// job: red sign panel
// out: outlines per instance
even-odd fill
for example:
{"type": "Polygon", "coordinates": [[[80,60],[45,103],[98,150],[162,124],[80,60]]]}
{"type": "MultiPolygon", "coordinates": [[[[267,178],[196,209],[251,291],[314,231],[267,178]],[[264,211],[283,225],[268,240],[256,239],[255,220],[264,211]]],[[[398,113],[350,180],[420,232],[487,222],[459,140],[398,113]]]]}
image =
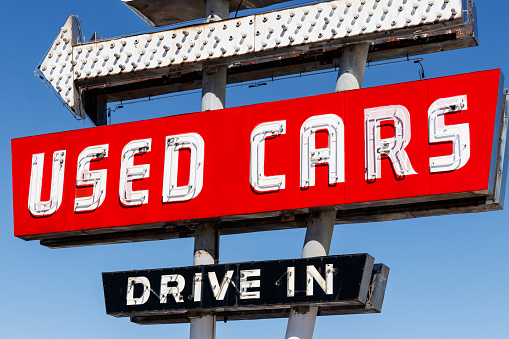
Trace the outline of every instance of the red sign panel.
{"type": "Polygon", "coordinates": [[[219,220],[223,217],[258,218],[262,213],[283,211],[289,213],[323,207],[345,210],[353,206],[400,204],[407,201],[430,201],[453,197],[493,194],[498,148],[502,76],[499,70],[469,74],[227,109],[16,139],[12,141],[12,152],[15,235],[25,239],[42,239],[52,237],[110,232],[114,229],[150,228],[177,221],[204,220],[219,220]]]}

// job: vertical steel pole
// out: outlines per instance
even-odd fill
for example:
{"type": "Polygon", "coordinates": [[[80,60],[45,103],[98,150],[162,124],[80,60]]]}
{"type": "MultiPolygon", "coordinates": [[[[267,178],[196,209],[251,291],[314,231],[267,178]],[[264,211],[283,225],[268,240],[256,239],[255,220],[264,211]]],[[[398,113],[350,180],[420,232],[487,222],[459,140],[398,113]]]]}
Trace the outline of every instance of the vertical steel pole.
{"type": "Polygon", "coordinates": [[[360,44],[351,45],[343,47],[342,51],[342,55],[335,90],[335,92],[338,92],[356,89],[360,89],[362,84],[369,48],[369,43],[362,43],[360,44]]]}
{"type": "MultiPolygon", "coordinates": [[[[336,210],[320,212],[317,216],[312,217],[308,222],[307,230],[302,253],[302,258],[307,258],[327,255],[329,251],[331,242],[332,235],[336,217],[336,210]]],[[[291,309],[285,339],[312,339],[318,309],[315,305],[308,308],[291,309]]]]}
{"type": "MultiPolygon", "coordinates": [[[[226,82],[227,70],[227,66],[216,66],[203,69],[202,82],[202,101],[201,110],[204,111],[219,109],[223,109],[225,106],[226,82]]],[[[206,0],[206,22],[220,21],[229,17],[229,0],[206,0]]]]}
{"type": "MultiPolygon", "coordinates": [[[[363,43],[344,47],[335,89],[336,93],[337,92],[361,88],[369,47],[369,43],[363,43]]],[[[302,258],[307,258],[328,255],[330,247],[336,216],[336,210],[320,212],[317,216],[312,217],[308,223],[306,235],[302,253],[302,258]]],[[[315,305],[308,308],[291,309],[285,339],[311,339],[313,335],[318,309],[315,305]]]]}
{"type": "MultiPolygon", "coordinates": [[[[217,229],[211,225],[205,225],[195,230],[194,259],[194,265],[211,265],[215,264],[218,258],[219,242],[219,233],[217,229]]],[[[215,339],[216,319],[216,315],[208,313],[203,313],[198,317],[190,319],[190,339],[215,339]]]]}
{"type": "MultiPolygon", "coordinates": [[[[205,111],[225,108],[226,82],[227,66],[219,66],[217,67],[207,68],[203,69],[202,84],[202,93],[201,110],[205,111]]],[[[206,225],[195,230],[194,259],[194,265],[211,265],[217,262],[219,255],[219,231],[213,227],[206,225]]],[[[202,314],[198,317],[190,319],[190,339],[215,339],[216,325],[216,316],[213,314],[202,314]]],[[[217,21],[229,18],[229,0],[206,0],[206,22],[217,21]]]]}
{"type": "Polygon", "coordinates": [[[206,111],[219,109],[223,109],[225,105],[226,84],[227,66],[219,66],[217,67],[208,67],[203,69],[202,84],[202,95],[201,110],[206,111]]]}

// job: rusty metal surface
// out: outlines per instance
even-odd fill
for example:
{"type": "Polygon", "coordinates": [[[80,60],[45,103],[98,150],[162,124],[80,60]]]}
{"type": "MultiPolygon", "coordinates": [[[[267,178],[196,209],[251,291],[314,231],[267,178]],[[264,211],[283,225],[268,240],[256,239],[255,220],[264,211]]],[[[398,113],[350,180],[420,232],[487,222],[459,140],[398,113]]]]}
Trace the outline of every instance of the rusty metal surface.
{"type": "MultiPolygon", "coordinates": [[[[254,81],[310,72],[327,70],[338,66],[341,58],[341,48],[325,51],[315,51],[293,55],[272,61],[252,63],[240,63],[228,68],[227,83],[232,84],[254,81]]],[[[97,96],[102,96],[109,102],[114,102],[130,100],[192,90],[201,88],[201,70],[184,73],[176,71],[169,74],[162,73],[151,78],[141,79],[135,82],[120,85],[106,84],[97,87],[92,81],[83,83],[83,94],[90,97],[97,96]]],[[[476,46],[476,41],[469,38],[458,40],[456,34],[450,34],[419,39],[411,39],[372,46],[368,57],[368,62],[374,62],[407,57],[468,47],[476,46]]]]}
{"type": "Polygon", "coordinates": [[[496,160],[497,161],[494,183],[494,196],[493,200],[502,206],[504,205],[505,195],[504,187],[506,187],[507,175],[507,167],[509,163],[509,144],[507,141],[507,134],[509,127],[509,89],[505,89],[501,106],[501,116],[499,121],[498,148],[498,156],[496,160]]]}
{"type": "MultiPolygon", "coordinates": [[[[318,306],[318,316],[379,313],[381,312],[389,273],[389,268],[383,264],[374,264],[371,277],[370,293],[369,293],[365,304],[361,305],[346,302],[333,306],[322,304],[311,304],[306,307],[302,306],[302,311],[305,312],[309,306],[318,306]]],[[[290,313],[290,307],[273,307],[269,309],[257,310],[239,307],[233,310],[225,311],[219,311],[215,313],[217,321],[249,320],[262,319],[288,318],[290,313]]],[[[173,312],[162,315],[150,315],[131,317],[132,322],[142,325],[165,324],[188,323],[195,314],[191,312],[173,312]]]]}
{"type": "MultiPolygon", "coordinates": [[[[47,239],[39,241],[42,245],[53,248],[72,247],[90,245],[134,242],[181,238],[193,236],[196,228],[211,222],[217,223],[221,235],[235,234],[306,227],[309,219],[317,210],[302,209],[264,214],[260,214],[257,219],[239,216],[234,219],[225,217],[205,220],[195,220],[191,223],[185,220],[171,223],[150,225],[150,228],[134,226],[113,229],[110,233],[102,234],[86,231],[81,231],[62,237],[57,234],[48,235],[47,239]]],[[[407,219],[420,217],[499,210],[503,208],[498,203],[494,203],[490,196],[462,196],[459,194],[446,197],[441,201],[432,202],[421,199],[402,199],[398,205],[388,206],[379,206],[371,204],[357,204],[349,209],[337,210],[336,224],[345,224],[407,219]]],[[[24,240],[33,240],[28,237],[24,240]]]]}
{"type": "Polygon", "coordinates": [[[385,289],[386,277],[382,279],[377,278],[384,273],[379,264],[374,266],[374,258],[367,253],[308,258],[245,262],[185,267],[162,268],[143,270],[132,270],[116,272],[103,272],[102,276],[107,315],[118,317],[175,316],[190,319],[203,312],[221,312],[227,315],[244,311],[262,313],[273,309],[282,310],[293,306],[304,310],[314,305],[339,311],[345,307],[355,307],[363,313],[362,308],[370,312],[380,312],[382,306],[380,297],[374,305],[373,293],[376,283],[380,293],[385,289]],[[161,296],[166,295],[163,289],[169,283],[163,281],[164,277],[179,276],[179,292],[161,303],[161,296]],[[251,286],[246,288],[247,277],[253,282],[251,286]],[[313,267],[316,274],[310,273],[309,267],[313,267]],[[130,286],[131,293],[126,292],[126,286],[130,286]],[[198,278],[202,285],[194,284],[198,278]],[[145,286],[142,291],[138,282],[145,286]],[[161,291],[160,295],[150,291],[161,291]],[[221,287],[217,286],[222,279],[221,287]]]}

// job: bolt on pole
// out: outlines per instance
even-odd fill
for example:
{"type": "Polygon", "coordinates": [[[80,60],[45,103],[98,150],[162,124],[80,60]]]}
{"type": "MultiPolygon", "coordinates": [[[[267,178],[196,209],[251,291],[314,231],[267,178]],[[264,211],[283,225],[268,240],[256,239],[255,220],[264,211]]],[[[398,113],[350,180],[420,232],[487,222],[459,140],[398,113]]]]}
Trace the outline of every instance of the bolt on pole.
{"type": "MultiPolygon", "coordinates": [[[[368,55],[369,47],[369,43],[362,43],[343,47],[341,60],[336,84],[335,88],[335,92],[357,89],[361,87],[368,55]]],[[[328,255],[330,247],[336,216],[336,210],[321,212],[309,220],[306,233],[302,254],[302,258],[308,258],[328,255]]],[[[318,310],[318,306],[312,306],[308,308],[291,309],[285,339],[312,339],[318,310]]]]}

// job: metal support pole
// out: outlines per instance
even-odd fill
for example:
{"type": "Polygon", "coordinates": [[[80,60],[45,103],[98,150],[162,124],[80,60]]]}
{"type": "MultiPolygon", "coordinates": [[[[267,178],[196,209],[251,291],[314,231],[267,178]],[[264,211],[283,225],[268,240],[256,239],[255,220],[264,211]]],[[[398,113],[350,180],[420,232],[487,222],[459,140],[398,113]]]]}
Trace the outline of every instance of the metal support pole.
{"type": "Polygon", "coordinates": [[[206,23],[228,19],[229,17],[229,0],[206,0],[206,23]]]}
{"type": "Polygon", "coordinates": [[[216,264],[218,259],[219,239],[219,232],[216,227],[214,227],[211,225],[206,225],[195,230],[195,247],[193,265],[211,265],[216,264]]]}
{"type": "MultiPolygon", "coordinates": [[[[330,211],[320,212],[318,216],[312,218],[308,223],[306,235],[302,253],[302,258],[309,258],[313,257],[324,256],[328,254],[330,247],[332,235],[336,217],[336,209],[330,211]]],[[[312,339],[318,309],[315,305],[308,308],[291,308],[285,339],[312,339]]]]}
{"type": "MultiPolygon", "coordinates": [[[[225,106],[226,82],[227,70],[227,66],[216,66],[203,69],[202,82],[202,103],[201,110],[204,111],[219,109],[223,109],[225,106]]],[[[229,0],[206,0],[206,22],[220,21],[229,18],[229,0]]]]}
{"type": "Polygon", "coordinates": [[[92,96],[85,100],[85,105],[84,109],[92,121],[96,126],[103,126],[107,125],[108,120],[108,114],[107,101],[103,97],[97,96],[92,96]]]}
{"type": "Polygon", "coordinates": [[[362,84],[369,48],[369,43],[362,43],[353,45],[345,46],[342,51],[342,55],[335,90],[337,92],[356,89],[360,89],[362,84]]]}
{"type": "Polygon", "coordinates": [[[201,110],[206,111],[219,109],[223,109],[225,106],[226,82],[227,68],[226,66],[219,66],[217,67],[208,67],[203,70],[202,83],[202,93],[201,110]]]}
{"type": "Polygon", "coordinates": [[[197,318],[190,318],[190,338],[210,338],[215,339],[216,326],[216,317],[213,315],[207,315],[197,318]]]}
{"type": "MultiPolygon", "coordinates": [[[[369,47],[369,43],[363,43],[344,47],[335,90],[337,92],[361,88],[369,47]]],[[[317,216],[312,218],[308,223],[306,235],[302,253],[302,258],[307,258],[328,255],[329,251],[336,217],[336,210],[320,212],[317,216]]],[[[318,310],[317,306],[312,306],[308,308],[294,308],[290,312],[285,339],[312,339],[318,310]]]]}
{"type": "MultiPolygon", "coordinates": [[[[202,94],[201,111],[223,109],[225,106],[226,82],[227,66],[204,68],[202,80],[202,94]]],[[[219,256],[219,232],[217,228],[206,225],[195,231],[194,258],[194,265],[211,265],[217,263],[219,256]]],[[[198,317],[190,319],[190,339],[215,339],[216,325],[216,316],[213,314],[203,314],[198,317]]],[[[206,22],[217,21],[229,18],[229,0],[206,0],[206,22]]]]}
{"type": "Polygon", "coordinates": [[[108,123],[108,112],[107,103],[106,99],[98,97],[96,99],[97,108],[96,115],[96,126],[106,126],[108,123]]]}
{"type": "MultiPolygon", "coordinates": [[[[194,259],[192,263],[196,266],[201,265],[212,265],[217,263],[219,246],[219,234],[218,230],[210,225],[206,225],[195,230],[194,259]]],[[[190,319],[190,339],[215,339],[216,320],[216,316],[213,314],[203,314],[198,317],[190,319]]]]}

